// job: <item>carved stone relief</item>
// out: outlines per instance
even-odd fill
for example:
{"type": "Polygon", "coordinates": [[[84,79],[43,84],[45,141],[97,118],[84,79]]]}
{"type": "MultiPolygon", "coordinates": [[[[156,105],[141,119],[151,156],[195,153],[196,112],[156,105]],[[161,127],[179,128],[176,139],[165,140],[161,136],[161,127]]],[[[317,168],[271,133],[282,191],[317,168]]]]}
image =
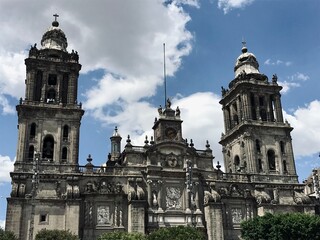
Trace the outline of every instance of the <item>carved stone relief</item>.
{"type": "Polygon", "coordinates": [[[232,222],[235,224],[240,224],[243,218],[242,212],[241,208],[232,208],[231,210],[232,222]]]}
{"type": "Polygon", "coordinates": [[[97,209],[97,225],[109,225],[110,223],[110,211],[109,206],[99,206],[97,209]]]}
{"type": "Polygon", "coordinates": [[[166,205],[167,209],[181,209],[182,207],[181,198],[182,192],[181,194],[181,189],[180,189],[177,187],[166,187],[166,205]]]}

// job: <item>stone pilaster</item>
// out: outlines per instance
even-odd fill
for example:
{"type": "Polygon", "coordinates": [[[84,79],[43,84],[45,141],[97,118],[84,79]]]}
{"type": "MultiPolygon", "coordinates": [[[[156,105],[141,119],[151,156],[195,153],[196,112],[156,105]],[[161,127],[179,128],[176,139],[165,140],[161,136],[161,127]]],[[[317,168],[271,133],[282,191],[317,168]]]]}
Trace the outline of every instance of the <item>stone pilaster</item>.
{"type": "Polygon", "coordinates": [[[205,213],[205,217],[207,226],[206,225],[207,230],[208,240],[223,240],[224,238],[223,222],[222,209],[222,204],[220,203],[211,202],[206,205],[204,209],[205,213]]]}
{"type": "Polygon", "coordinates": [[[128,232],[139,232],[144,234],[145,232],[145,211],[146,201],[142,200],[132,200],[128,207],[128,232]]]}

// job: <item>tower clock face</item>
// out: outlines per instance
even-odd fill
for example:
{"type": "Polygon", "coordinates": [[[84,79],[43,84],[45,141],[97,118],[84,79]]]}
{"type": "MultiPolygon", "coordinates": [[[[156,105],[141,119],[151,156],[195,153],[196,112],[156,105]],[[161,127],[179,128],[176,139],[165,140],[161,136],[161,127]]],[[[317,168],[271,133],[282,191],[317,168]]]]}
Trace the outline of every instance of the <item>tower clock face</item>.
{"type": "Polygon", "coordinates": [[[173,128],[167,128],[165,131],[165,133],[166,137],[170,139],[174,139],[176,136],[177,135],[177,131],[173,128]]]}

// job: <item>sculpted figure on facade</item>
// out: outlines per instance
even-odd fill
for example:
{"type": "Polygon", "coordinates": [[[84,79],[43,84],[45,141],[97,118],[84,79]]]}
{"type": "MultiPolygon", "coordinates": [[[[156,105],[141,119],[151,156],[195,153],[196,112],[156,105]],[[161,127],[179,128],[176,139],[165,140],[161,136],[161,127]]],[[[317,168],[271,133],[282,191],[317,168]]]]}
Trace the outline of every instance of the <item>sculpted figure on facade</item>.
{"type": "Polygon", "coordinates": [[[88,181],[85,188],[85,193],[93,193],[97,191],[95,182],[89,181],[88,181]]]}
{"type": "Polygon", "coordinates": [[[219,193],[215,190],[215,186],[214,184],[210,184],[210,191],[204,191],[204,204],[208,204],[210,202],[219,202],[221,201],[221,197],[219,193]]]}
{"type": "Polygon", "coordinates": [[[131,202],[131,201],[136,199],[136,192],[134,187],[132,186],[133,182],[131,179],[131,182],[129,178],[129,181],[127,189],[127,197],[129,202],[131,202]]]}
{"type": "Polygon", "coordinates": [[[295,189],[294,192],[294,202],[297,204],[310,204],[312,202],[310,198],[306,195],[304,194],[303,189],[295,189]]]}
{"type": "Polygon", "coordinates": [[[137,181],[137,186],[136,195],[138,200],[143,200],[145,197],[145,193],[143,189],[139,184],[137,181]]]}
{"type": "Polygon", "coordinates": [[[269,203],[271,202],[271,198],[269,194],[265,192],[262,188],[259,188],[254,190],[254,196],[256,200],[256,201],[259,205],[263,203],[269,203]]]}

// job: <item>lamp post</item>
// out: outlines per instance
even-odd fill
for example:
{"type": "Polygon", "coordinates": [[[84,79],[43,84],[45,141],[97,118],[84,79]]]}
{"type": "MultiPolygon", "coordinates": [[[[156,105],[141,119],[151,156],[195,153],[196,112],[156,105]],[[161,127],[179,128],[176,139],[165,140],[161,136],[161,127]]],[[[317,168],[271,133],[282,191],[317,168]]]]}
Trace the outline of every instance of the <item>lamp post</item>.
{"type": "Polygon", "coordinates": [[[193,214],[195,202],[194,201],[194,191],[193,172],[193,168],[192,161],[189,159],[187,159],[186,162],[186,181],[187,199],[187,209],[190,211],[191,215],[191,219],[186,222],[190,223],[189,222],[194,226],[195,224],[195,220],[193,214]]]}
{"type": "Polygon", "coordinates": [[[40,153],[36,151],[34,153],[33,165],[32,172],[32,180],[31,199],[31,214],[30,219],[29,236],[29,240],[33,240],[34,225],[35,207],[35,199],[39,183],[39,167],[40,153]]]}

